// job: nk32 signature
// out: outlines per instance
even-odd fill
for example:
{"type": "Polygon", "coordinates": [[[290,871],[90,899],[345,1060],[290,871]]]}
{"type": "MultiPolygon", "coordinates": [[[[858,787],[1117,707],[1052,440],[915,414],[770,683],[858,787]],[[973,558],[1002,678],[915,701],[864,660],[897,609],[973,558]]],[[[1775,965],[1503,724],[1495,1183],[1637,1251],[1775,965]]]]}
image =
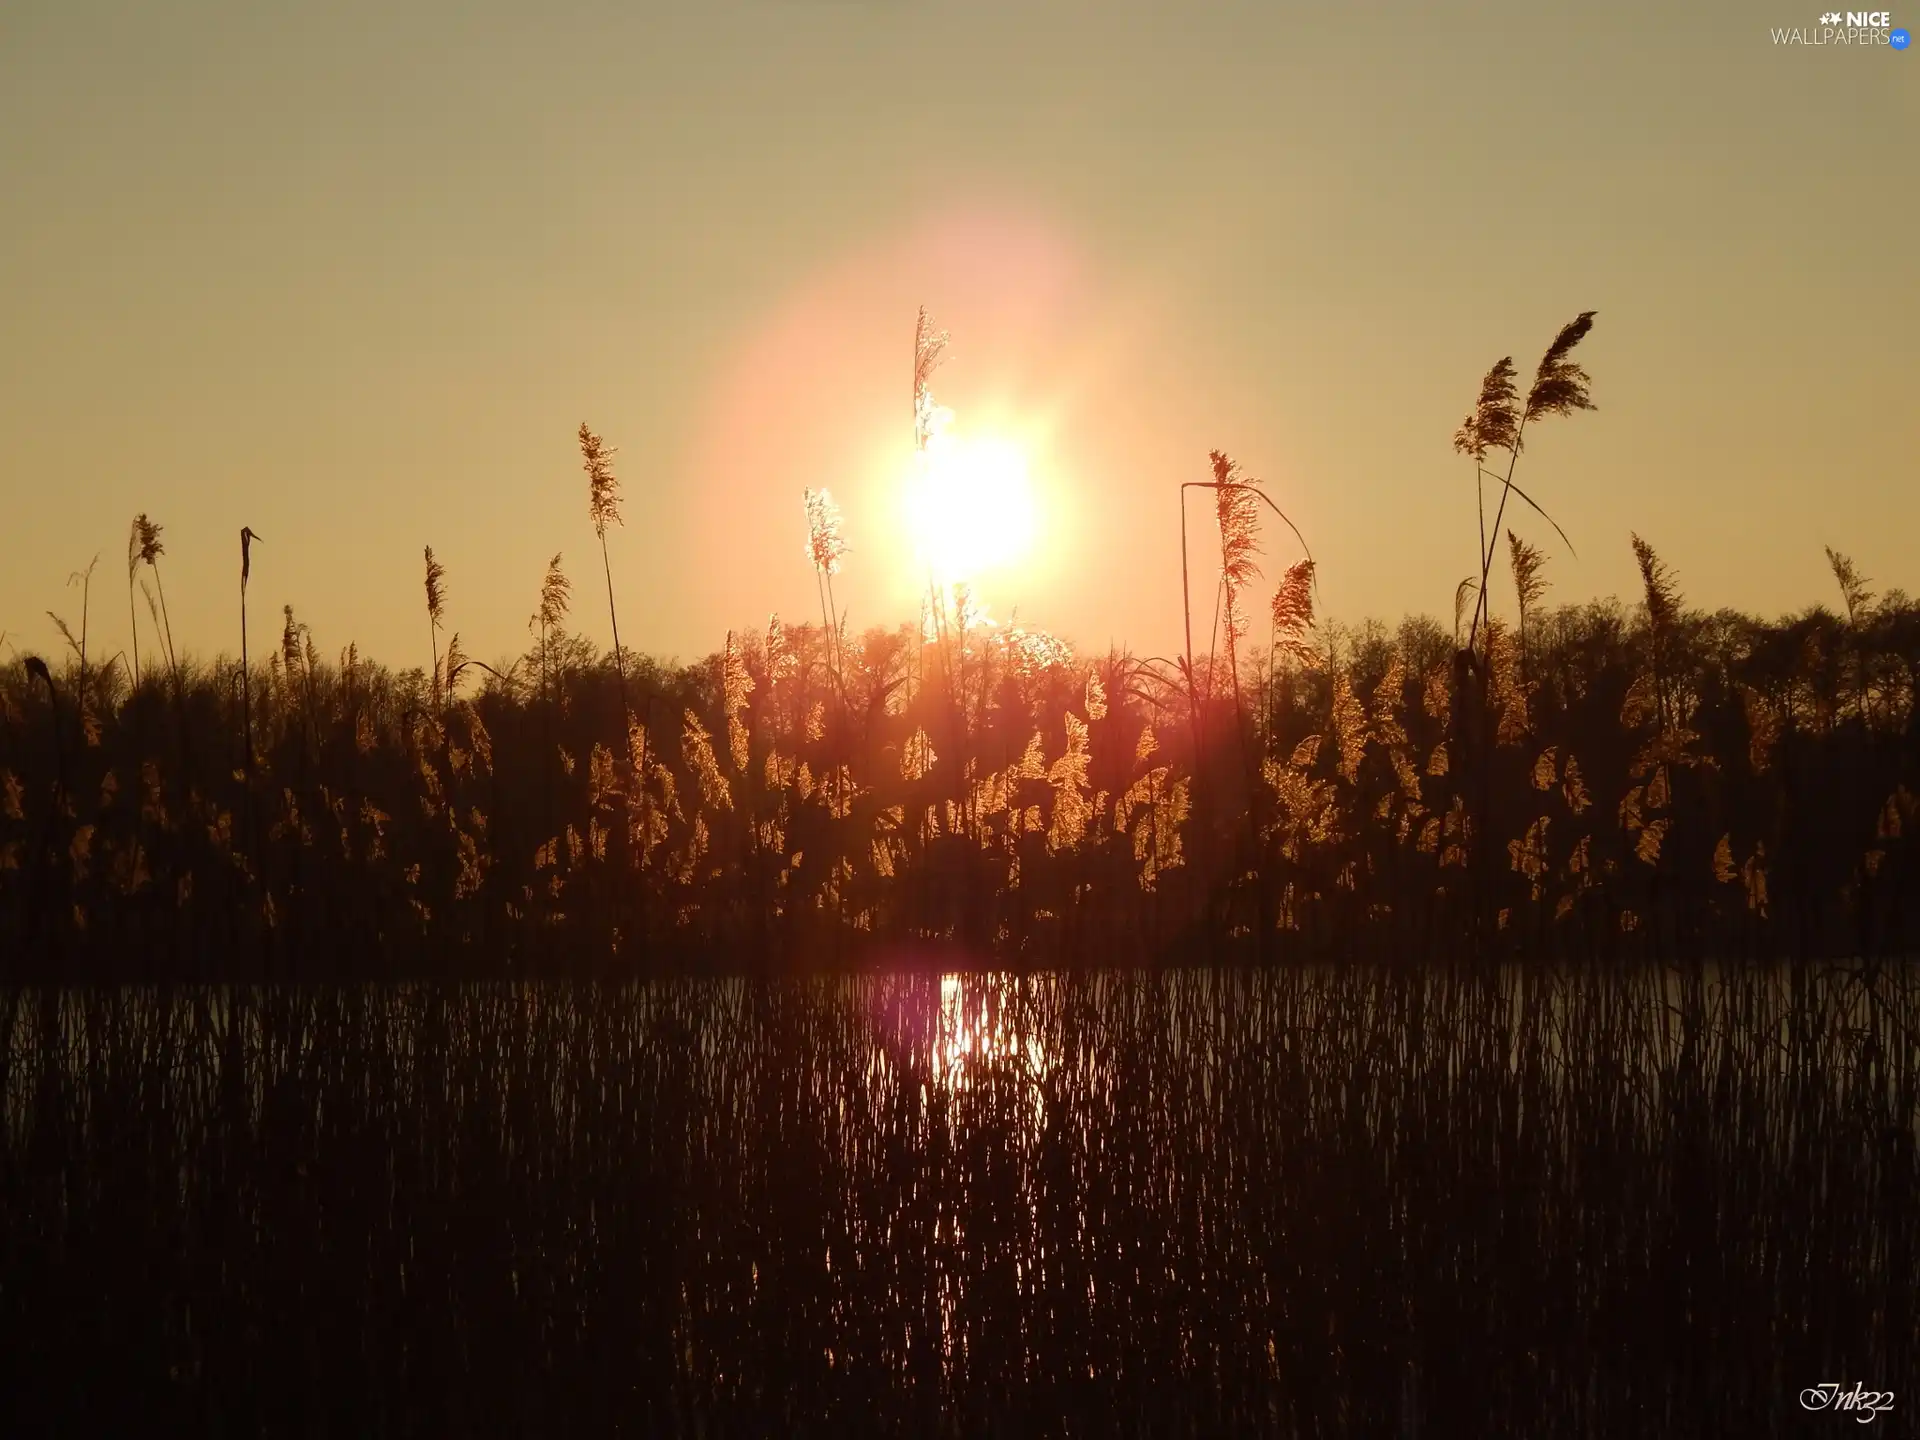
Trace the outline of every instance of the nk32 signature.
{"type": "Polygon", "coordinates": [[[1892,1411],[1894,1407],[1894,1392],[1870,1390],[1858,1382],[1850,1389],[1843,1388],[1839,1382],[1825,1382],[1800,1391],[1800,1403],[1805,1410],[1850,1414],[1859,1424],[1871,1423],[1878,1415],[1892,1411]]]}

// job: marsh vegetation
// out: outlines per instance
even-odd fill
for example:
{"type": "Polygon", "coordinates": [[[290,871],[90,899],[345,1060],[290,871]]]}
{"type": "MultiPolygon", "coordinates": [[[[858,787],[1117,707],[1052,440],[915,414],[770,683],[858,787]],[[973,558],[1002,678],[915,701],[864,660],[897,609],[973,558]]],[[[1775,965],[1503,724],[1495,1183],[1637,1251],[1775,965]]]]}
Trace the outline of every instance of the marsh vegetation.
{"type": "MultiPolygon", "coordinates": [[[[615,643],[607,655],[569,628],[574,589],[558,553],[535,588],[527,653],[493,666],[467,655],[453,626],[459,581],[429,545],[423,559],[430,667],[390,670],[346,647],[330,662],[290,604],[265,662],[247,659],[247,599],[258,535],[240,531],[240,664],[178,655],[160,586],[163,527],[141,513],[127,537],[133,656],[89,657],[87,573],[64,667],[28,655],[0,669],[0,953],[10,974],[75,979],[493,976],[902,964],[902,950],[942,945],[964,965],[1049,966],[1240,955],[1290,959],[1870,957],[1914,952],[1920,811],[1920,608],[1898,590],[1877,596],[1846,555],[1827,552],[1843,607],[1771,620],[1693,609],[1651,542],[1630,537],[1644,591],[1636,601],[1548,607],[1551,563],[1507,518],[1524,513],[1568,542],[1518,477],[1523,448],[1546,421],[1594,409],[1576,352],[1594,324],[1585,312],[1555,335],[1523,394],[1510,358],[1491,367],[1453,445],[1471,465],[1479,540],[1448,629],[1424,618],[1351,629],[1316,615],[1316,562],[1274,498],[1226,453],[1177,485],[1186,646],[1178,657],[1088,656],[1032,625],[995,622],[968,586],[930,573],[919,623],[856,633],[833,585],[849,548],[831,495],[806,492],[804,555],[817,579],[820,620],[731,633],[705,662],[666,666],[621,647],[609,544],[625,504],[611,446],[583,423],[577,438],[615,643]],[[1190,511],[1210,500],[1217,536],[1212,619],[1196,647],[1190,511]],[[140,670],[136,592],[151,578],[149,640],[166,662],[140,670]],[[1262,554],[1299,551],[1262,601],[1262,554]],[[1493,601],[1504,554],[1512,603],[1493,601]]],[[[951,416],[929,391],[947,341],[922,311],[914,340],[914,455],[933,474],[951,416]]]]}

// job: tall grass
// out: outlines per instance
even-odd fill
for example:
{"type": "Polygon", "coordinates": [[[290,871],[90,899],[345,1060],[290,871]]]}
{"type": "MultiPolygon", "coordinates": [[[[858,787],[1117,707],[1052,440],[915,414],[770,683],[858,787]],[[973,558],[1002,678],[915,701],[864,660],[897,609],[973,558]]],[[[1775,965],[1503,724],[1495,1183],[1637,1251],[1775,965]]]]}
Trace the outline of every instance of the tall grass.
{"type": "Polygon", "coordinates": [[[1519,405],[1511,356],[1496,362],[1483,379],[1480,395],[1453,439],[1455,449],[1475,461],[1477,494],[1482,491],[1485,478],[1500,480],[1500,494],[1489,541],[1482,500],[1476,607],[1468,636],[1468,652],[1490,614],[1487,586],[1507,502],[1514,494],[1552,524],[1549,516],[1513,481],[1528,425],[1547,417],[1594,409],[1588,388],[1592,380],[1583,367],[1571,359],[1571,353],[1590,332],[1595,313],[1588,310],[1563,327],[1543,355],[1523,405],[1519,405]],[[1504,474],[1488,473],[1485,464],[1490,449],[1505,449],[1509,457],[1504,474]]]}
{"type": "Polygon", "coordinates": [[[625,657],[620,642],[610,563],[606,540],[606,529],[609,524],[622,525],[619,483],[612,469],[612,458],[616,451],[608,446],[582,422],[577,433],[584,467],[589,480],[589,515],[602,551],[614,648],[615,671],[619,686],[623,727],[629,712],[626,697],[626,672],[625,657]]]}
{"type": "MultiPolygon", "coordinates": [[[[247,650],[247,593],[250,576],[251,545],[261,538],[247,526],[240,530],[242,561],[240,588],[241,672],[243,713],[243,749],[245,770],[250,777],[253,771],[254,759],[250,674],[247,650]]],[[[289,606],[288,619],[291,625],[291,610],[289,606]]]]}
{"type": "Polygon", "coordinates": [[[160,620],[170,672],[177,698],[180,692],[181,678],[170,626],[170,614],[167,609],[158,561],[164,553],[163,528],[142,511],[133,522],[134,535],[138,540],[138,561],[147,565],[154,578],[160,620]]]}

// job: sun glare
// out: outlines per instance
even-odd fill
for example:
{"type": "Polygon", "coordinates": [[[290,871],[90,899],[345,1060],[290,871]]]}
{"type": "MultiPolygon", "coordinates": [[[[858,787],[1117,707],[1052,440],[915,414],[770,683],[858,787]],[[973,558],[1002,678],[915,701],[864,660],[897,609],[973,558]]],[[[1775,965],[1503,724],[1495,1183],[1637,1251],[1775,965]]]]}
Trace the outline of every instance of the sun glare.
{"type": "Polygon", "coordinates": [[[969,580],[1018,563],[1031,551],[1035,529],[1033,490],[1026,453],[1012,442],[996,438],[945,438],[928,450],[911,484],[908,497],[908,520],[919,561],[945,582],[969,580]]]}

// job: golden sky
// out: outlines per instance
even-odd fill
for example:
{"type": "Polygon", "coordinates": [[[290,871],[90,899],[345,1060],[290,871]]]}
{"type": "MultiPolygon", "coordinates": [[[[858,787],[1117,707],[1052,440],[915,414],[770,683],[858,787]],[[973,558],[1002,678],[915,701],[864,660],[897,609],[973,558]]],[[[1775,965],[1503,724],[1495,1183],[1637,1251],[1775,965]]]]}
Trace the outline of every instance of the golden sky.
{"type": "MultiPolygon", "coordinates": [[[[485,658],[519,650],[547,557],[564,551],[582,627],[605,643],[607,614],[574,433],[584,419],[617,447],[628,523],[609,538],[626,643],[688,660],[717,648],[726,629],[818,615],[804,544],[803,486],[833,490],[853,549],[837,584],[855,627],[911,619],[919,580],[899,516],[912,443],[911,328],[923,302],[954,339],[932,388],[960,434],[1019,448],[1033,480],[1035,553],[979,580],[991,613],[1045,624],[1086,648],[1170,652],[1180,629],[1176,481],[1204,478],[1209,447],[1233,453],[1307,532],[1335,615],[1450,614],[1454,584],[1475,565],[1471,467],[1448,444],[1489,363],[1510,352],[1526,376],[1562,322],[1598,310],[1584,359],[1599,409],[1530,434],[1519,477],[1570,532],[1578,559],[1528,516],[1522,530],[1552,552],[1553,600],[1632,591],[1631,529],[1662,551],[1693,604],[1777,613],[1836,599],[1820,546],[1843,548],[1879,583],[1920,591],[1920,267],[1914,262],[1920,55],[1775,46],[1769,27],[1813,25],[1811,3],[1347,5],[770,0],[628,5],[133,3],[10,0],[0,22],[0,496],[5,502],[0,627],[21,650],[55,644],[46,608],[80,619],[68,576],[95,555],[94,654],[126,645],[125,532],[140,509],[166,525],[163,577],[182,649],[237,651],[238,528],[258,530],[250,607],[269,635],[289,602],[329,656],[350,640],[390,664],[426,663],[421,547],[448,567],[449,627],[485,658]]],[[[1295,552],[1268,531],[1269,581],[1295,552]]]]}

